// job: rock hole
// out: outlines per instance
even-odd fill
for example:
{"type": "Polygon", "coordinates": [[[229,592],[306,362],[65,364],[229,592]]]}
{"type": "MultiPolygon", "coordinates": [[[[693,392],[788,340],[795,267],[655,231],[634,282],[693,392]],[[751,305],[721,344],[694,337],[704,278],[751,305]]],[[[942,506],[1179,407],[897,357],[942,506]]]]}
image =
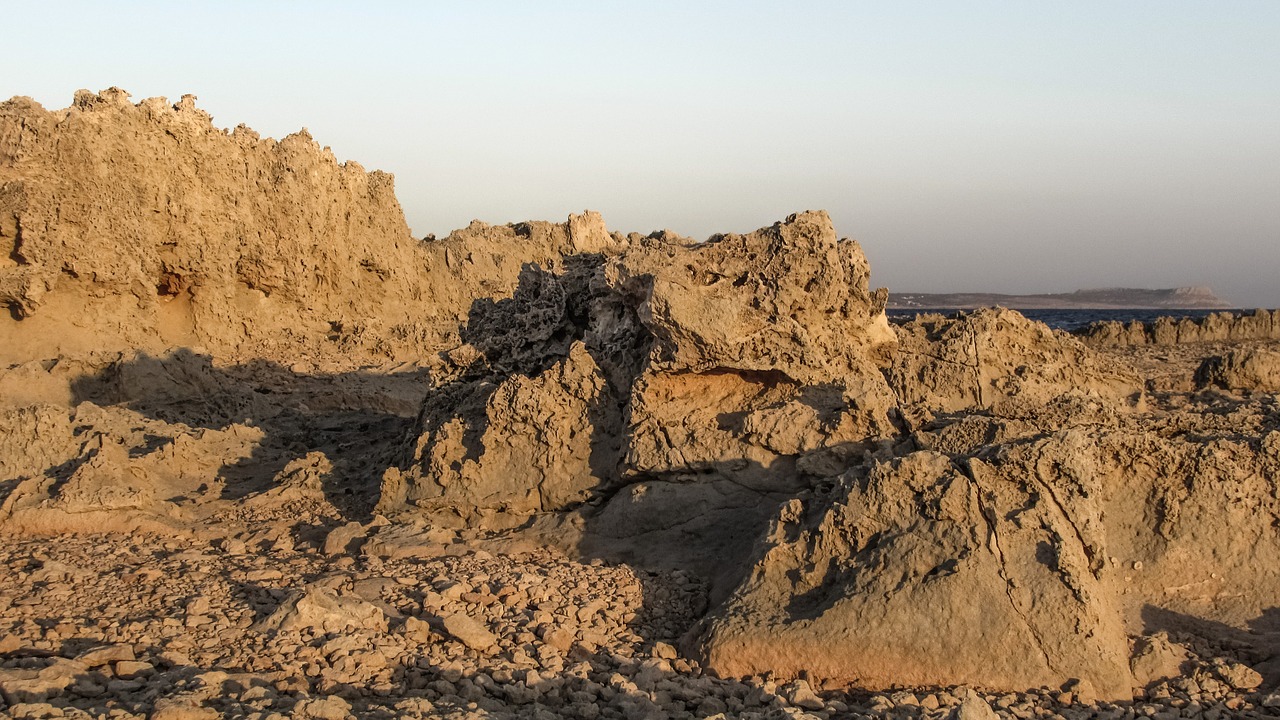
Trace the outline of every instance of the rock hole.
{"type": "Polygon", "coordinates": [[[181,294],[187,287],[187,283],[183,277],[176,273],[166,272],[161,274],[156,286],[158,295],[162,297],[173,298],[181,294]]]}

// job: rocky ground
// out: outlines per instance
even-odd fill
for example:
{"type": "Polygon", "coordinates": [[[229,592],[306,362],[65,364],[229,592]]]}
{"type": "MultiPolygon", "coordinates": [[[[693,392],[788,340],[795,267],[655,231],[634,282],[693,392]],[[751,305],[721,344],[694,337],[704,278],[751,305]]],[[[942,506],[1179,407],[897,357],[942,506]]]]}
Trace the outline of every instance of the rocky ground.
{"type": "Polygon", "coordinates": [[[1208,718],[1280,715],[1280,696],[1255,687],[1260,678],[1221,647],[1198,647],[1196,638],[1169,637],[1154,653],[1190,650],[1182,678],[1152,685],[1131,702],[1098,702],[1084,684],[1015,693],[985,693],[962,687],[910,688],[874,694],[811,687],[803,678],[783,683],[764,677],[721,680],[675,650],[706,604],[706,584],[683,573],[649,573],[621,565],[571,560],[551,550],[489,552],[495,541],[475,533],[444,533],[427,557],[386,558],[349,548],[353,534],[328,507],[295,508],[291,523],[272,518],[250,519],[238,535],[212,541],[109,534],[6,541],[0,556],[0,711],[12,717],[212,718],[481,717],[551,718],[840,717],[963,718],[1208,718]]]}

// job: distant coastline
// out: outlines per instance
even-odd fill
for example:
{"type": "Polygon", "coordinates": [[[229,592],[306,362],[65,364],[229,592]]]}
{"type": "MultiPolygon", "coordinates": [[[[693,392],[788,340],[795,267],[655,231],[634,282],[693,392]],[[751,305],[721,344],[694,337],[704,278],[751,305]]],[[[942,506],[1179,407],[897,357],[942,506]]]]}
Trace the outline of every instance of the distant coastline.
{"type": "Polygon", "coordinates": [[[1069,293],[1043,294],[955,293],[890,293],[887,308],[897,310],[962,309],[995,306],[1019,309],[1228,309],[1234,306],[1218,297],[1207,286],[1164,289],[1109,288],[1099,289],[1084,289],[1069,293]]]}

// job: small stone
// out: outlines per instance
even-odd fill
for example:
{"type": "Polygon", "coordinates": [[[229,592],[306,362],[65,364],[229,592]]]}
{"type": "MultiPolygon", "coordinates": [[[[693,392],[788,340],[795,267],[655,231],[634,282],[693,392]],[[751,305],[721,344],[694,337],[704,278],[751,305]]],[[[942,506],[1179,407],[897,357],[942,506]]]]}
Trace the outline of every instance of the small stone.
{"type": "Polygon", "coordinates": [[[187,698],[179,699],[163,699],[157,700],[154,709],[149,716],[150,720],[217,720],[221,716],[215,709],[203,707],[194,700],[187,698]]]}
{"type": "Polygon", "coordinates": [[[960,704],[952,711],[949,720],[999,720],[999,716],[982,697],[970,691],[960,704]]]}
{"type": "Polygon", "coordinates": [[[7,634],[9,635],[0,635],[0,654],[5,654],[10,653],[21,648],[23,644],[19,637],[15,635],[7,634]]]}
{"type": "Polygon", "coordinates": [[[788,692],[786,696],[791,705],[808,710],[820,710],[824,708],[825,704],[821,698],[814,692],[809,684],[804,680],[796,680],[791,686],[790,692],[788,692]]]}
{"type": "Polygon", "coordinates": [[[121,661],[116,663],[115,668],[115,676],[121,679],[130,680],[149,675],[154,673],[154,667],[151,663],[135,661],[121,661]]]}
{"type": "Polygon", "coordinates": [[[443,617],[444,630],[470,648],[480,651],[486,651],[497,644],[497,638],[481,623],[467,615],[456,613],[443,617]]]}
{"type": "Polygon", "coordinates": [[[656,642],[653,648],[653,656],[657,658],[668,659],[674,660],[678,657],[678,653],[672,645],[664,642],[656,642]]]}
{"type": "Polygon", "coordinates": [[[342,555],[356,550],[355,544],[366,537],[367,530],[360,522],[349,522],[328,532],[324,543],[323,552],[328,556],[342,555]]]}
{"type": "Polygon", "coordinates": [[[351,712],[351,706],[347,701],[335,694],[321,698],[314,698],[301,701],[295,707],[295,716],[315,720],[345,720],[351,712]]]}
{"type": "Polygon", "coordinates": [[[83,652],[76,657],[76,661],[83,664],[88,668],[97,668],[112,663],[135,660],[135,654],[132,646],[124,644],[113,644],[93,647],[83,652]]]}
{"type": "Polygon", "coordinates": [[[431,633],[430,624],[416,617],[411,616],[406,618],[403,627],[403,633],[405,637],[418,643],[426,642],[430,639],[431,633]]]}
{"type": "Polygon", "coordinates": [[[553,628],[543,634],[543,641],[563,653],[569,651],[573,644],[575,639],[575,633],[564,628],[553,628]]]}
{"type": "Polygon", "coordinates": [[[1226,683],[1237,690],[1252,690],[1261,685],[1263,679],[1260,674],[1248,666],[1234,662],[1227,662],[1215,668],[1216,673],[1226,683]]]}
{"type": "Polygon", "coordinates": [[[197,596],[189,601],[186,606],[186,613],[188,616],[197,615],[205,615],[209,613],[211,609],[211,604],[208,598],[204,596],[197,596]]]}

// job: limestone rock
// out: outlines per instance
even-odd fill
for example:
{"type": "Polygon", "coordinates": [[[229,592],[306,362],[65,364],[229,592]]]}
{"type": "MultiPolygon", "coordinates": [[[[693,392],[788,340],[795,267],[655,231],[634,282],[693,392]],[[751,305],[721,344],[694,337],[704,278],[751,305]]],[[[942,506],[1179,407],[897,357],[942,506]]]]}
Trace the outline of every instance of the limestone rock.
{"type": "Polygon", "coordinates": [[[365,538],[367,530],[361,523],[352,521],[331,530],[325,538],[323,552],[329,556],[341,555],[349,552],[357,541],[365,538]]]}
{"type": "Polygon", "coordinates": [[[1142,390],[1136,374],[1104,359],[1075,340],[1007,309],[983,309],[951,318],[924,316],[895,327],[900,345],[886,374],[905,410],[915,418],[927,417],[933,414],[985,409],[1012,399],[1028,403],[1045,403],[1069,391],[1081,392],[1114,404],[1123,404],[1142,390]]]}
{"type": "Polygon", "coordinates": [[[971,692],[964,699],[950,714],[949,720],[996,720],[1000,717],[981,696],[971,692]]]}
{"type": "Polygon", "coordinates": [[[1208,357],[1196,372],[1196,382],[1199,387],[1214,386],[1233,391],[1272,393],[1280,392],[1280,351],[1262,348],[1234,349],[1225,355],[1208,357]]]}
{"type": "Polygon", "coordinates": [[[217,710],[211,707],[204,707],[194,700],[183,698],[162,698],[156,701],[154,708],[148,717],[152,720],[214,720],[220,716],[217,710]]]}
{"type": "Polygon", "coordinates": [[[89,668],[96,668],[104,665],[126,661],[134,661],[136,657],[132,647],[124,644],[110,644],[91,648],[76,656],[75,660],[89,668]]]}
{"type": "Polygon", "coordinates": [[[334,695],[330,695],[322,698],[314,698],[303,700],[296,705],[295,712],[298,717],[314,720],[344,720],[351,714],[351,705],[344,698],[334,695]]]}
{"type": "Polygon", "coordinates": [[[394,472],[384,484],[381,508],[392,511],[406,504],[425,508],[454,507],[464,514],[489,509],[520,515],[566,508],[570,504],[583,501],[597,480],[594,465],[599,446],[609,441],[599,436],[608,423],[598,412],[606,392],[606,380],[583,343],[575,343],[564,358],[535,378],[516,374],[501,382],[483,381],[460,388],[461,396],[445,391],[429,400],[419,421],[423,429],[413,452],[414,463],[407,475],[394,472]]]}
{"type": "Polygon", "coordinates": [[[497,638],[481,623],[468,615],[457,613],[445,615],[442,620],[444,629],[451,635],[472,649],[480,651],[486,651],[497,645],[497,638]]]}
{"type": "Polygon", "coordinates": [[[76,680],[77,676],[83,674],[87,668],[83,665],[75,661],[58,658],[52,664],[40,669],[0,669],[0,695],[10,704],[33,702],[38,703],[60,694],[76,680]]]}
{"type": "Polygon", "coordinates": [[[785,505],[750,576],[707,625],[700,649],[707,665],[723,675],[740,676],[769,671],[790,677],[805,669],[814,676],[878,688],[901,684],[930,686],[968,684],[1011,689],[1060,684],[1070,677],[1089,678],[1105,698],[1129,696],[1128,646],[1116,603],[1096,560],[1101,528],[1085,524],[1091,509],[1070,480],[1011,475],[978,460],[958,468],[944,455],[917,453],[872,469],[867,477],[845,476],[830,506],[809,508],[796,499],[785,505]]]}
{"type": "Polygon", "coordinates": [[[375,605],[357,598],[340,596],[330,590],[318,587],[313,587],[285,601],[276,611],[256,625],[259,631],[312,629],[328,632],[365,629],[386,632],[388,623],[385,613],[375,605]]]}

